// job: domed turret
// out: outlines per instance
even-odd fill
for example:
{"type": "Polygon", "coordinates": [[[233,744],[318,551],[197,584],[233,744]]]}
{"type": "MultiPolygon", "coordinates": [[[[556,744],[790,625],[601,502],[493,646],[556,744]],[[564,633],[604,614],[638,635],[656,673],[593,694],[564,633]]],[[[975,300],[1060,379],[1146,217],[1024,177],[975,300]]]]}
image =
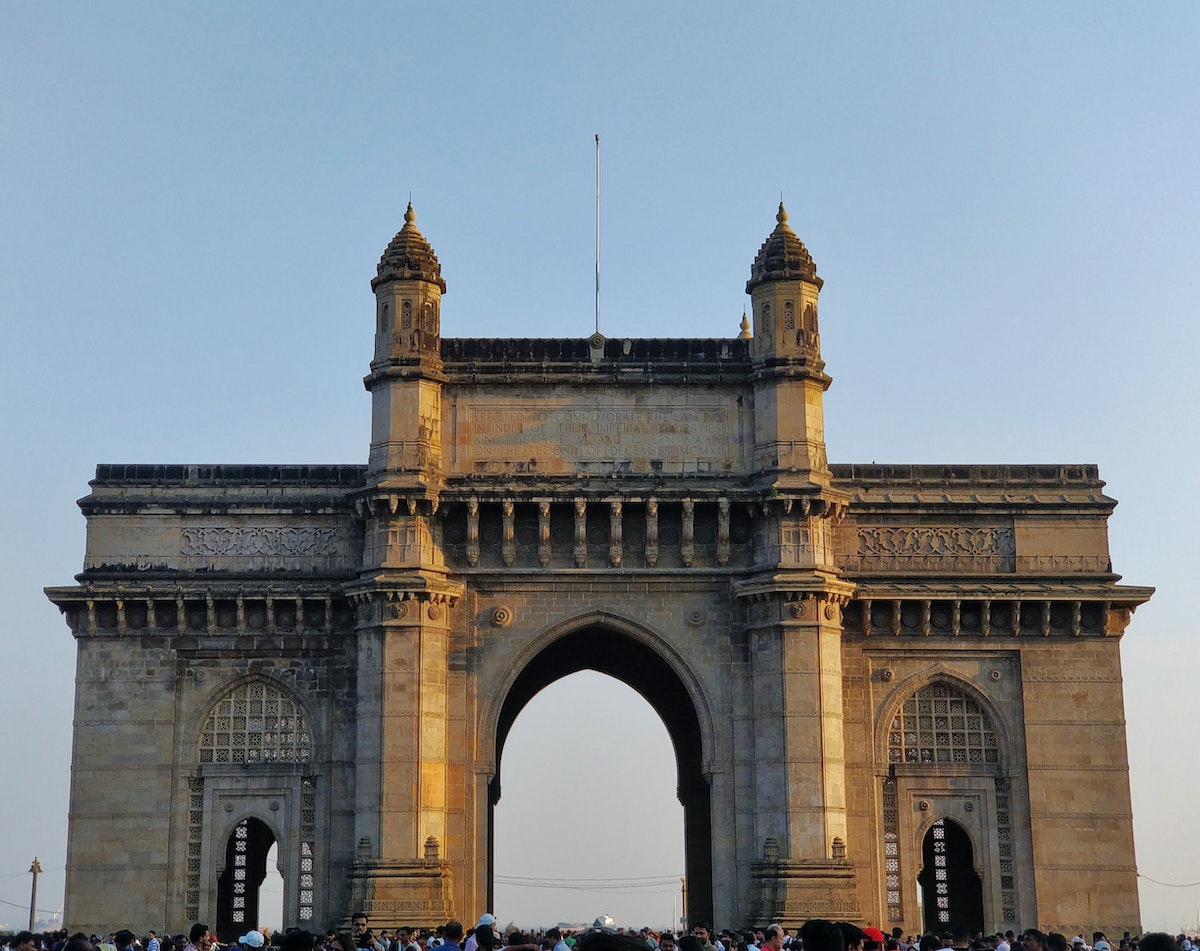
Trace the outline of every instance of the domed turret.
{"type": "Polygon", "coordinates": [[[777,226],[762,245],[751,267],[751,277],[746,286],[746,292],[751,293],[756,286],[765,282],[780,280],[804,280],[814,283],[819,290],[823,285],[823,280],[817,276],[815,264],[809,251],[788,224],[788,215],[781,201],[776,217],[777,226]]]}
{"type": "Polygon", "coordinates": [[[745,287],[752,300],[753,340],[750,350],[757,358],[795,360],[819,374],[822,370],[817,310],[819,294],[823,284],[810,253],[788,224],[787,213],[781,201],[776,218],[777,226],[762,245],[751,267],[751,277],[745,287]]]}
{"type": "Polygon", "coordinates": [[[444,293],[447,287],[441,276],[440,264],[432,247],[415,225],[416,216],[410,201],[404,216],[405,223],[386,248],[380,260],[377,270],[377,277],[372,280],[372,290],[376,289],[379,284],[391,280],[420,280],[436,285],[444,293]]]}
{"type": "Polygon", "coordinates": [[[446,287],[436,253],[415,225],[416,216],[410,201],[404,216],[404,225],[385,249],[371,284],[376,300],[376,327],[374,353],[365,383],[373,398],[372,434],[369,467],[373,473],[424,473],[437,470],[441,464],[440,427],[430,425],[428,421],[439,417],[440,386],[444,379],[440,348],[440,302],[446,287]]]}

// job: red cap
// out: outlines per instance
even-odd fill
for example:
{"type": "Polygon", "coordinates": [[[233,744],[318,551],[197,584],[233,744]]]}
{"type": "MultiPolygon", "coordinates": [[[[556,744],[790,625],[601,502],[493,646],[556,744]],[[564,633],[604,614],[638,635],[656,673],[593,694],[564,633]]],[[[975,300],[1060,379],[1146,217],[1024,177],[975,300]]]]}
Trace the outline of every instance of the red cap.
{"type": "Polygon", "coordinates": [[[868,939],[873,942],[881,945],[885,943],[885,937],[883,933],[880,929],[873,927],[866,927],[863,930],[868,939]]]}

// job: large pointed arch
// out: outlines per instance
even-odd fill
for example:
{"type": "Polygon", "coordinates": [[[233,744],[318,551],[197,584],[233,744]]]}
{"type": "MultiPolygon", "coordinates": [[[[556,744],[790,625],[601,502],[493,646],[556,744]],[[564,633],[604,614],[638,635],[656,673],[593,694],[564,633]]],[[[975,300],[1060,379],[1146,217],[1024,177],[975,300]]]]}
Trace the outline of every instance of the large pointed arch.
{"type": "Polygon", "coordinates": [[[675,750],[677,770],[677,793],[685,813],[685,860],[689,894],[689,912],[696,920],[712,920],[712,822],[710,785],[713,730],[711,712],[700,683],[684,659],[659,636],[633,620],[600,611],[579,615],[548,628],[533,639],[509,666],[482,711],[482,742],[491,756],[489,785],[488,904],[490,908],[494,887],[494,809],[501,796],[501,762],[505,742],[518,715],[540,690],[564,677],[585,670],[594,670],[620,680],[641,695],[662,719],[675,750]]]}

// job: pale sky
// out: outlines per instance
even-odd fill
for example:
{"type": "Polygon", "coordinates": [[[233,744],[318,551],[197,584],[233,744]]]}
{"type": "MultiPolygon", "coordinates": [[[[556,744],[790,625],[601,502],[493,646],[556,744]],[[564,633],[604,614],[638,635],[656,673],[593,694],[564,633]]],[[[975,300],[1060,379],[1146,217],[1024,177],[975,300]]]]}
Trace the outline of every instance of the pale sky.
{"type": "MultiPolygon", "coordinates": [[[[603,329],[608,335],[735,336],[751,259],[772,227],[780,193],[822,276],[822,350],[834,380],[825,408],[831,462],[1096,462],[1120,506],[1109,524],[1114,564],[1128,582],[1159,587],[1122,642],[1143,926],[1174,929],[1200,918],[1200,883],[1200,863],[1195,612],[1196,438],[1200,212],[1200,7],[1194,3],[632,3],[562,4],[69,3],[10,0],[0,6],[0,398],[5,454],[0,496],[0,634],[7,693],[0,742],[0,922],[24,922],[32,856],[40,857],[39,909],[62,901],[75,646],[41,587],[69,583],[82,564],[85,522],[75,506],[98,462],[365,463],[370,409],[362,384],[373,340],[373,269],[411,197],[448,282],[442,329],[449,336],[585,336],[593,328],[594,133],[603,143],[603,329]]],[[[518,720],[506,752],[496,872],[511,879],[570,880],[576,888],[498,887],[497,917],[524,925],[610,913],[624,924],[666,924],[681,870],[682,831],[667,733],[632,691],[593,675],[550,687],[518,720]],[[633,782],[637,807],[599,812],[633,782]]]]}

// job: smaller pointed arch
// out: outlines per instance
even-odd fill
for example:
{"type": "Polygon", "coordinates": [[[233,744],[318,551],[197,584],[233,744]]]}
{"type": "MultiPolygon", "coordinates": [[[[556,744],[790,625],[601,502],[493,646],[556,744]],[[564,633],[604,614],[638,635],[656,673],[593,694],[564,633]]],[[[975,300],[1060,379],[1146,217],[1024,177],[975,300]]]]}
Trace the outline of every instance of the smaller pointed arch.
{"type": "Polygon", "coordinates": [[[899,686],[882,709],[877,725],[877,755],[880,762],[889,766],[961,766],[997,770],[1008,760],[1008,730],[995,708],[977,689],[940,664],[899,686]]]}

